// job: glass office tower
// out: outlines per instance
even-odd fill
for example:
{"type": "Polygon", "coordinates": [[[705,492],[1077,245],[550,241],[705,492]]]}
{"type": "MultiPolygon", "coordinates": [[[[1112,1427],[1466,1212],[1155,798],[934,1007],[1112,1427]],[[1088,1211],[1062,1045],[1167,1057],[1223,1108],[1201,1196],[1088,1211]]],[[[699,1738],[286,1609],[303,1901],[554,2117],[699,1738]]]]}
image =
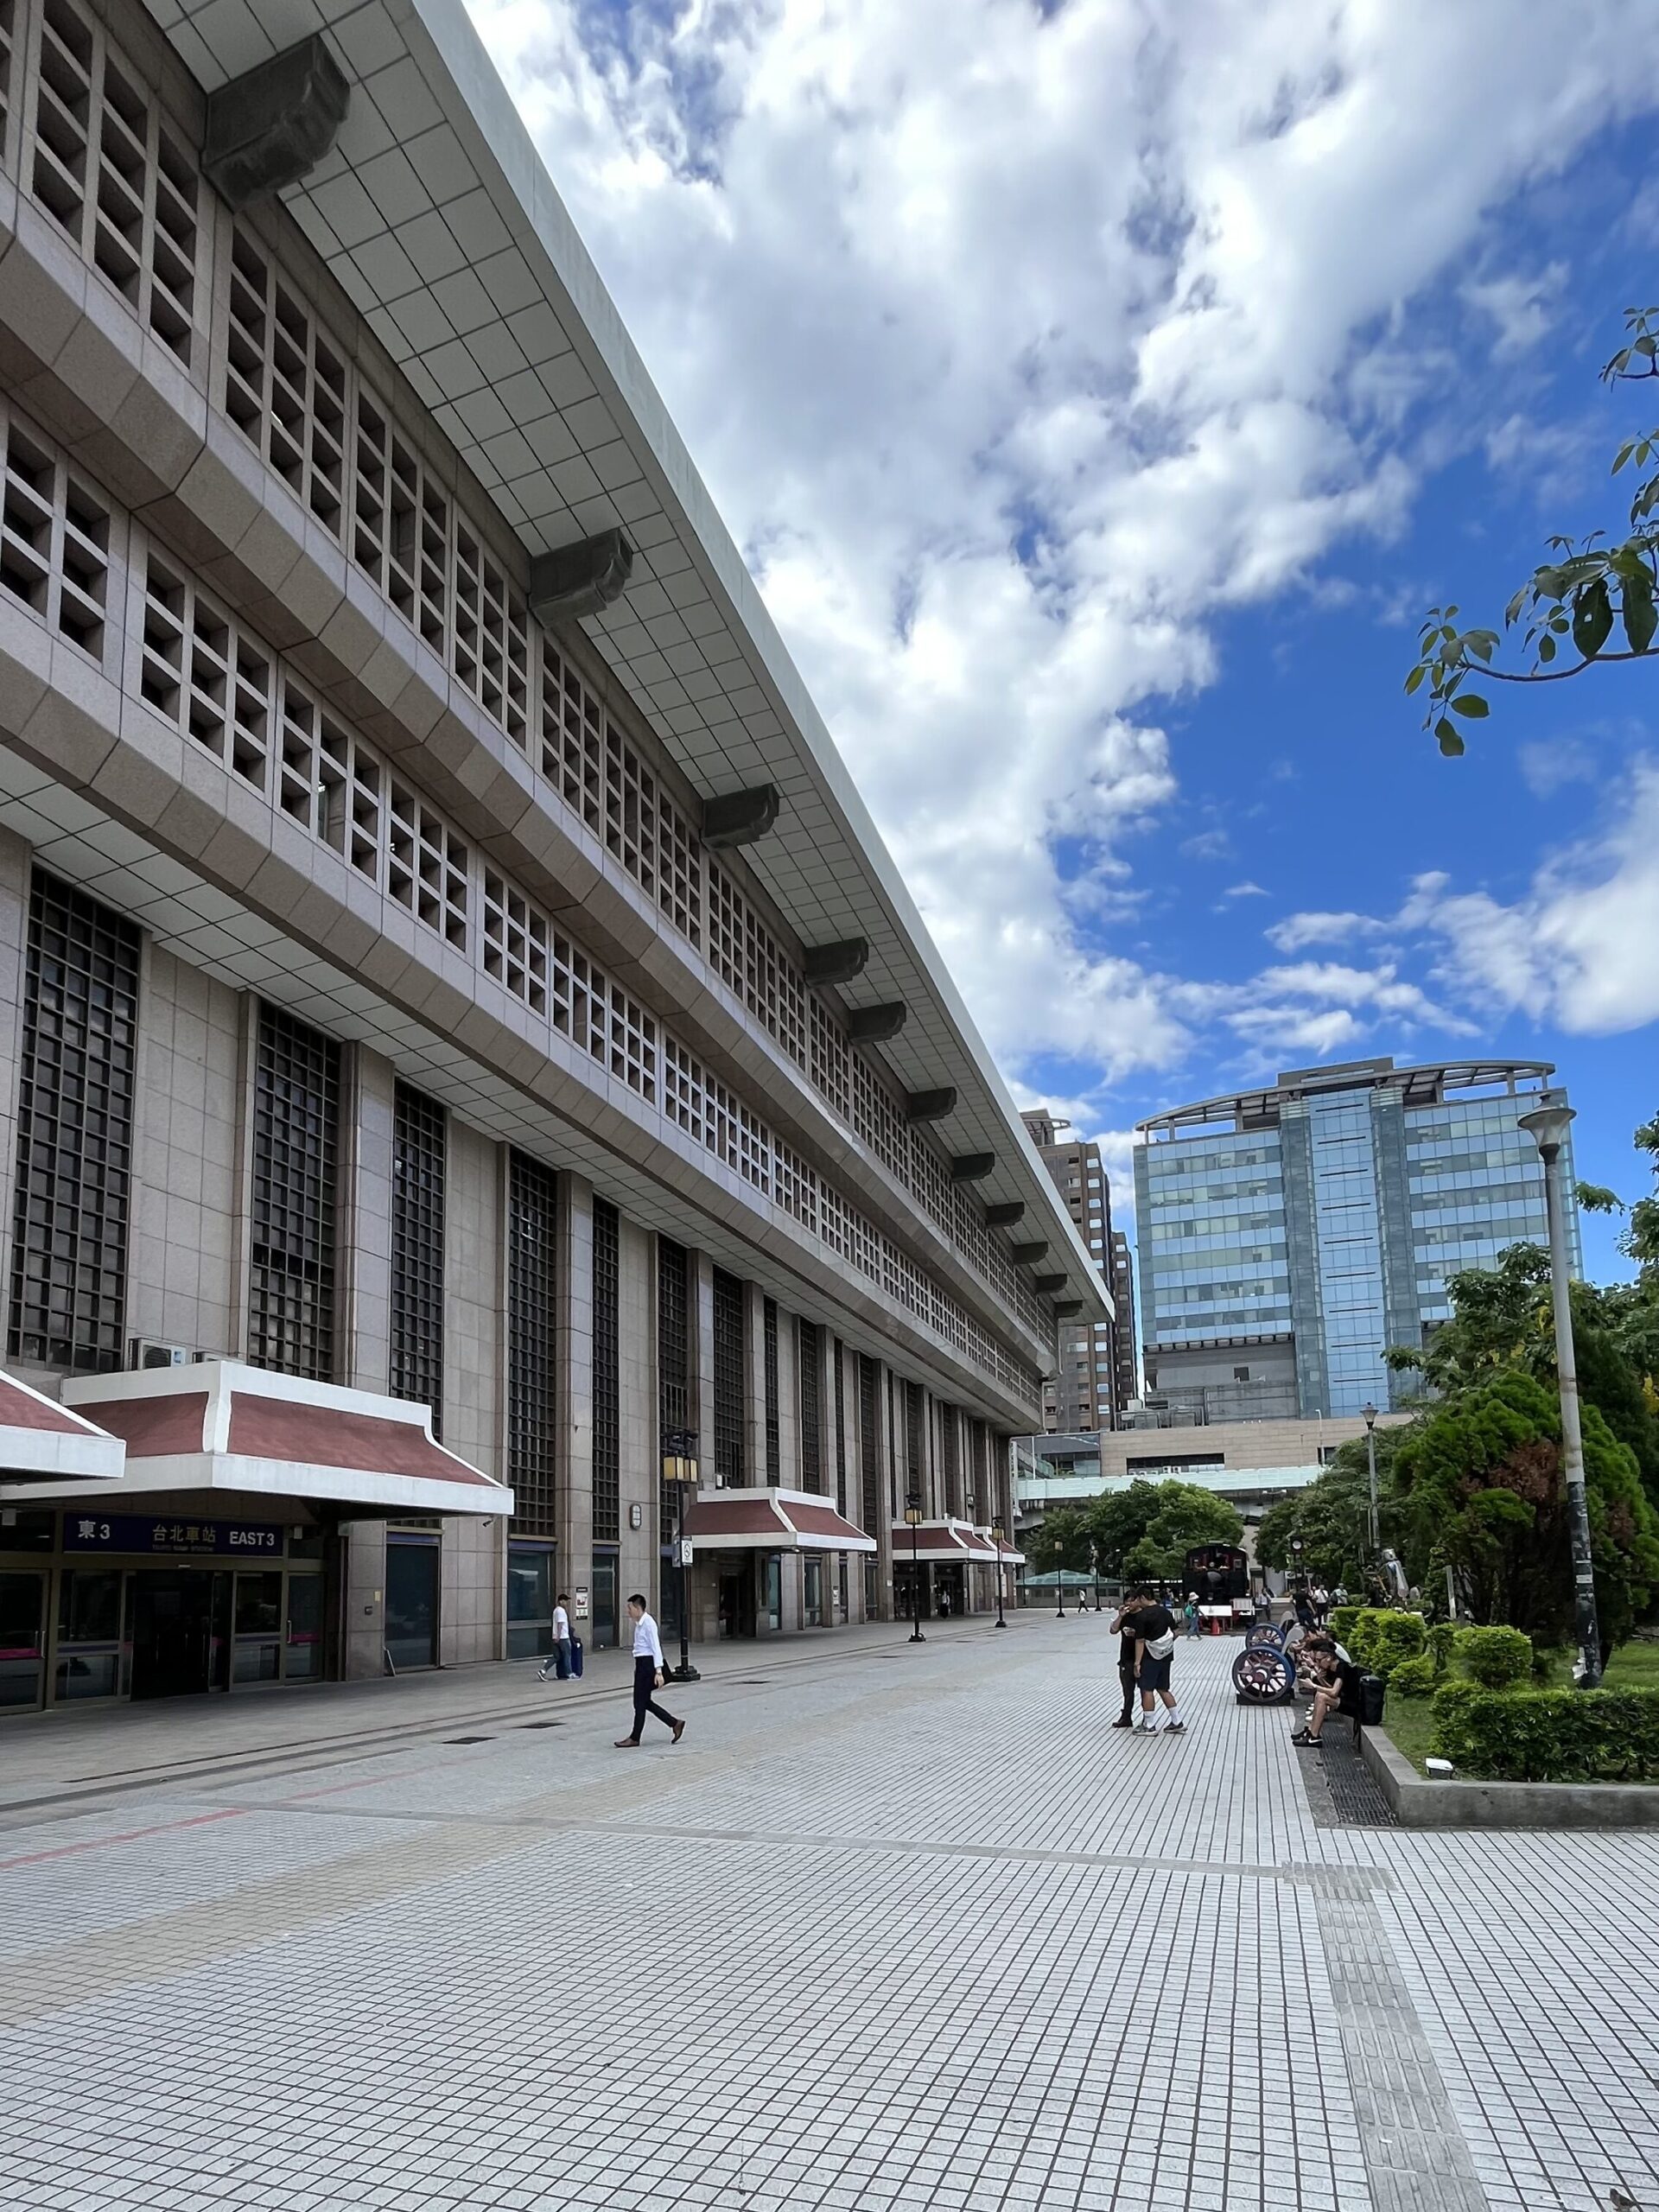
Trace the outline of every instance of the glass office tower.
{"type": "MultiPolygon", "coordinates": [[[[1414,1386],[1383,1363],[1389,1347],[1419,1344],[1450,1312],[1446,1284],[1462,1269],[1491,1266],[1509,1243],[1547,1241],[1542,1171],[1533,1141],[1516,1123],[1547,1087],[1554,1068],[1533,1062],[1445,1064],[1398,1070],[1386,1058],[1282,1074],[1272,1088],[1195,1103],[1141,1123],[1135,1160],[1141,1306],[1147,1391],[1210,1420],[1357,1413],[1368,1402],[1387,1408],[1414,1386]]],[[[1580,1265],[1576,1211],[1568,1218],[1573,1266],[1580,1265]]]]}

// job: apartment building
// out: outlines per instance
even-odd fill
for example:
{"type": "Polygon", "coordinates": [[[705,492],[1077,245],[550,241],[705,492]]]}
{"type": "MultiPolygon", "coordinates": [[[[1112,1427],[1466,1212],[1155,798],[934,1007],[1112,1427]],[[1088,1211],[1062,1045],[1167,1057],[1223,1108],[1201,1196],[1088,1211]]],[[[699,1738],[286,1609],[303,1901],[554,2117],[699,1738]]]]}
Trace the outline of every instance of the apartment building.
{"type": "Polygon", "coordinates": [[[12,1709],[394,1671],[545,1651],[556,1593],[602,1644],[635,1587],[677,1629],[682,1509],[693,1636],[817,1630],[894,1611],[895,1546],[957,1609],[990,1601],[993,1526],[1012,1527],[1007,1437],[1038,1427],[1058,1325],[1091,1330],[1109,1313],[1096,1249],[1058,1199],[1015,1109],[462,8],[327,0],[4,0],[0,26],[0,1172],[6,1180],[7,1375],[0,1383],[0,1703],[12,1709]]]}
{"type": "MultiPolygon", "coordinates": [[[[1122,1308],[1062,1331],[1057,1374],[1044,1392],[1044,1425],[1046,1431],[1066,1433],[1111,1429],[1125,1398],[1120,1394],[1119,1343],[1122,1308]]],[[[1109,1188],[1098,1144],[1064,1137],[1071,1124],[1044,1109],[1026,1110],[1021,1119],[1109,1294],[1113,1281],[1114,1260],[1109,1188]]],[[[1030,1246],[1035,1264],[1042,1257],[1030,1246]]]]}

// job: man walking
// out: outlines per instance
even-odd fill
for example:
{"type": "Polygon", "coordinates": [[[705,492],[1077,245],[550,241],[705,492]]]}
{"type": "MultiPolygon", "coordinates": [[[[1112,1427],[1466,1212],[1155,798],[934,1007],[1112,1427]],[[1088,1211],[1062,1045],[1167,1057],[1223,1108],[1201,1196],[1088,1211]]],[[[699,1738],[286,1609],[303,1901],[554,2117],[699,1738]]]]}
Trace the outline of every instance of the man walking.
{"type": "Polygon", "coordinates": [[[571,1633],[566,1594],[561,1592],[556,1599],[552,1624],[557,1678],[565,1681],[570,1677],[572,1661],[571,1633]]]}
{"type": "Polygon", "coordinates": [[[657,1624],[649,1612],[645,1596],[634,1592],[626,1602],[633,1634],[633,1726],[631,1736],[616,1740],[615,1748],[639,1747],[647,1713],[653,1715],[671,1729],[673,1743],[678,1744],[686,1726],[654,1701],[653,1690],[664,1685],[666,1669],[657,1624]]]}

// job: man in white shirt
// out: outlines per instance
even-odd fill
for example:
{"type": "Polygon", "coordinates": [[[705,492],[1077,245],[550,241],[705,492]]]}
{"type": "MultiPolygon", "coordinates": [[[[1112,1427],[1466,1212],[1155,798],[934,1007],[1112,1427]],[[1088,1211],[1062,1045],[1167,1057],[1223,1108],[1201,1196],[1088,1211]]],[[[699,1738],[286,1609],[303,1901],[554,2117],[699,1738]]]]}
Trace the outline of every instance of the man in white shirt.
{"type": "Polygon", "coordinates": [[[666,1669],[657,1624],[648,1611],[645,1596],[634,1592],[626,1602],[633,1635],[633,1727],[631,1736],[615,1740],[618,1748],[639,1746],[645,1715],[651,1713],[671,1729],[673,1743],[679,1742],[686,1725],[653,1701],[653,1690],[664,1685],[666,1669]]]}
{"type": "Polygon", "coordinates": [[[557,1677],[562,1680],[569,1679],[572,1662],[571,1631],[565,1593],[560,1592],[556,1599],[553,1617],[553,1628],[557,1677]]]}

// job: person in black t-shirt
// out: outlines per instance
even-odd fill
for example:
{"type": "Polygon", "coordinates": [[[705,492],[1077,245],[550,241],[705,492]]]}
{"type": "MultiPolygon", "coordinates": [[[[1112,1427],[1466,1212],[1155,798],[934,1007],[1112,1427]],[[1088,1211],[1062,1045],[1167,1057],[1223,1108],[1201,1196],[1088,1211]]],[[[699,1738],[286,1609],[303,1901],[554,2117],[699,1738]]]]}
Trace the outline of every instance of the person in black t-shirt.
{"type": "Polygon", "coordinates": [[[1138,1726],[1142,1733],[1185,1733],[1185,1729],[1171,1686],[1174,1628],[1173,1615],[1165,1605],[1154,1599],[1140,1608],[1135,1616],[1138,1649],[1137,1678],[1142,1711],[1138,1726]],[[1157,1716],[1160,1699],[1167,1716],[1160,1725],[1157,1716]]]}
{"type": "Polygon", "coordinates": [[[1138,1658],[1138,1632],[1135,1624],[1139,1610],[1146,1601],[1146,1593],[1136,1590],[1122,1600],[1108,1631],[1120,1637],[1118,1671],[1122,1695],[1122,1715],[1111,1726],[1119,1728],[1132,1728],[1138,1658]]]}

